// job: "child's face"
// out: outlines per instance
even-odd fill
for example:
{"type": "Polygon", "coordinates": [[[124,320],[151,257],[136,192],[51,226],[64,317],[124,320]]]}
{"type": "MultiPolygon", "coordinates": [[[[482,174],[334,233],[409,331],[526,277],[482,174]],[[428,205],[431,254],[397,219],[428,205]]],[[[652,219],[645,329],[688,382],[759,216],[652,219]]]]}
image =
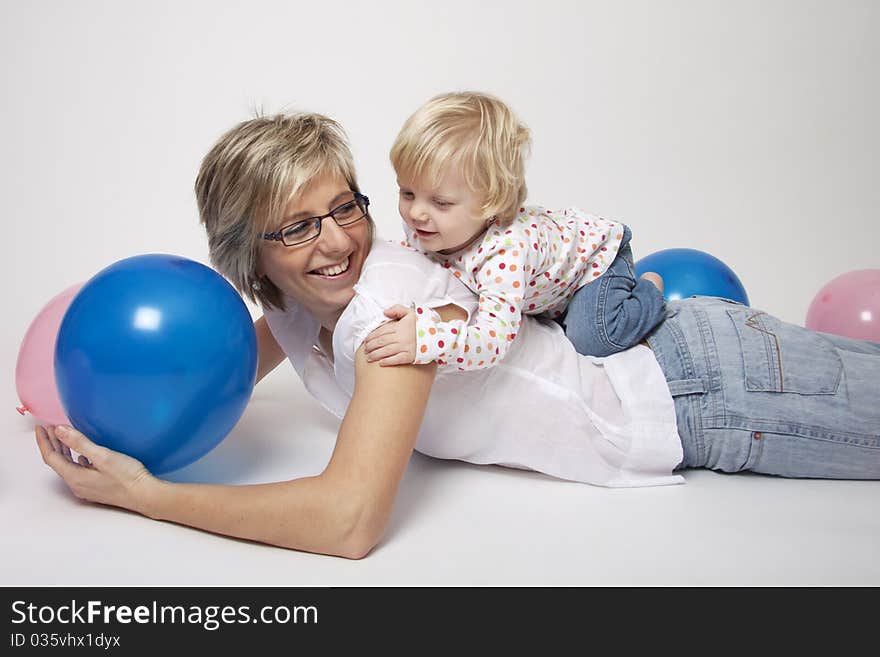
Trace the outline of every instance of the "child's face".
{"type": "Polygon", "coordinates": [[[481,211],[482,197],[470,189],[456,167],[448,166],[444,171],[439,186],[432,187],[399,178],[399,211],[402,218],[416,236],[420,247],[430,252],[452,253],[468,245],[486,229],[486,220],[481,211]]]}

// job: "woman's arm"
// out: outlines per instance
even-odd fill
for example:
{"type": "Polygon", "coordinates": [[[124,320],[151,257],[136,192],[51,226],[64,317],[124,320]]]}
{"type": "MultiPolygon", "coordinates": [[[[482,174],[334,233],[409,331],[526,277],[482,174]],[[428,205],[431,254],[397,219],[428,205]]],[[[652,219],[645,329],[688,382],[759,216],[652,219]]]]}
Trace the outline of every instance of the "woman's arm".
{"type": "Polygon", "coordinates": [[[285,354],[275,339],[264,316],[254,322],[254,328],[256,333],[258,354],[258,367],[256,381],[257,383],[278,366],[285,358],[285,354]]]}
{"type": "Polygon", "coordinates": [[[393,506],[393,501],[416,440],[436,370],[434,365],[384,368],[366,362],[362,347],[356,354],[356,380],[354,394],[339,431],[336,446],[326,469],[317,476],[264,485],[234,486],[174,483],[156,479],[137,460],[96,445],[74,429],[56,438],[38,427],[37,441],[45,462],[53,468],[78,497],[99,503],[120,506],[153,517],[217,533],[302,550],[354,558],[364,557],[380,540],[393,506]],[[89,458],[75,463],[70,456],[71,449],[89,458]]]}

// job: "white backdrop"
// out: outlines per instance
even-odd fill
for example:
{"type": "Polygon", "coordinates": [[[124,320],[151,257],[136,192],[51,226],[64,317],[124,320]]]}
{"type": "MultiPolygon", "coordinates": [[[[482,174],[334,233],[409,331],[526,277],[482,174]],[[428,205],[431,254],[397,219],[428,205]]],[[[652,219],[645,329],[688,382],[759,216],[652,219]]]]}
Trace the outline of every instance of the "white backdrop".
{"type": "Polygon", "coordinates": [[[529,201],[553,207],[572,204],[633,226],[635,258],[666,247],[689,247],[708,251],[728,263],[743,281],[753,304],[801,324],[810,301],[824,282],[851,269],[880,267],[878,156],[880,149],[880,3],[875,1],[691,0],[564,1],[486,0],[332,2],[263,1],[148,2],[1,0],[0,63],[2,74],[0,190],[4,231],[2,356],[8,433],[27,438],[29,428],[15,413],[14,364],[20,340],[34,315],[51,296],[121,258],[148,252],[175,253],[207,263],[207,250],[191,190],[200,159],[220,134],[258,109],[269,112],[290,108],[320,111],[340,120],[350,135],[362,187],[369,195],[381,235],[399,234],[395,183],[387,152],[404,118],[432,94],[455,89],[483,89],[507,100],[533,132],[533,154],[528,164],[529,201]]]}

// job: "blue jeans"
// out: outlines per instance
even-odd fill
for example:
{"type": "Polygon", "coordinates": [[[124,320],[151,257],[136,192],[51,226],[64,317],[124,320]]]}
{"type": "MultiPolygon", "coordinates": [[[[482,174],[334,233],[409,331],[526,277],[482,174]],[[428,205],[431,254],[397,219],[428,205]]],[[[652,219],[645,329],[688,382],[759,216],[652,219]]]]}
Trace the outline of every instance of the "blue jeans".
{"type": "Polygon", "coordinates": [[[663,370],[675,402],[679,434],[682,438],[684,457],[679,467],[709,468],[726,472],[748,471],[792,477],[880,479],[880,344],[814,332],[737,303],[712,297],[694,297],[668,303],[666,319],[646,338],[663,370]]]}
{"type": "Polygon", "coordinates": [[[607,356],[638,344],[645,336],[663,317],[665,305],[663,294],[649,281],[637,278],[634,268],[632,251],[630,246],[631,230],[624,226],[624,234],[617,256],[606,271],[594,280],[576,291],[567,307],[565,315],[557,320],[564,329],[566,335],[580,354],[595,356],[607,356]]]}

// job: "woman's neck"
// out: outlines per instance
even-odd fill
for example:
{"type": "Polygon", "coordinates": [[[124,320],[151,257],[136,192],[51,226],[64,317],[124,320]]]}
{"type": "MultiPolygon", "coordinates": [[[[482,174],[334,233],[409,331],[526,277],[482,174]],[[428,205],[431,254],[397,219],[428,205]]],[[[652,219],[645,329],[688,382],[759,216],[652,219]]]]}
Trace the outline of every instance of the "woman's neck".
{"type": "Polygon", "coordinates": [[[318,322],[322,328],[322,329],[327,331],[332,335],[335,329],[335,327],[344,310],[344,308],[327,315],[316,316],[317,314],[312,315],[318,322]]]}
{"type": "Polygon", "coordinates": [[[322,326],[318,335],[318,345],[321,351],[329,358],[332,363],[333,360],[333,331],[326,328],[327,327],[322,326]]]}

